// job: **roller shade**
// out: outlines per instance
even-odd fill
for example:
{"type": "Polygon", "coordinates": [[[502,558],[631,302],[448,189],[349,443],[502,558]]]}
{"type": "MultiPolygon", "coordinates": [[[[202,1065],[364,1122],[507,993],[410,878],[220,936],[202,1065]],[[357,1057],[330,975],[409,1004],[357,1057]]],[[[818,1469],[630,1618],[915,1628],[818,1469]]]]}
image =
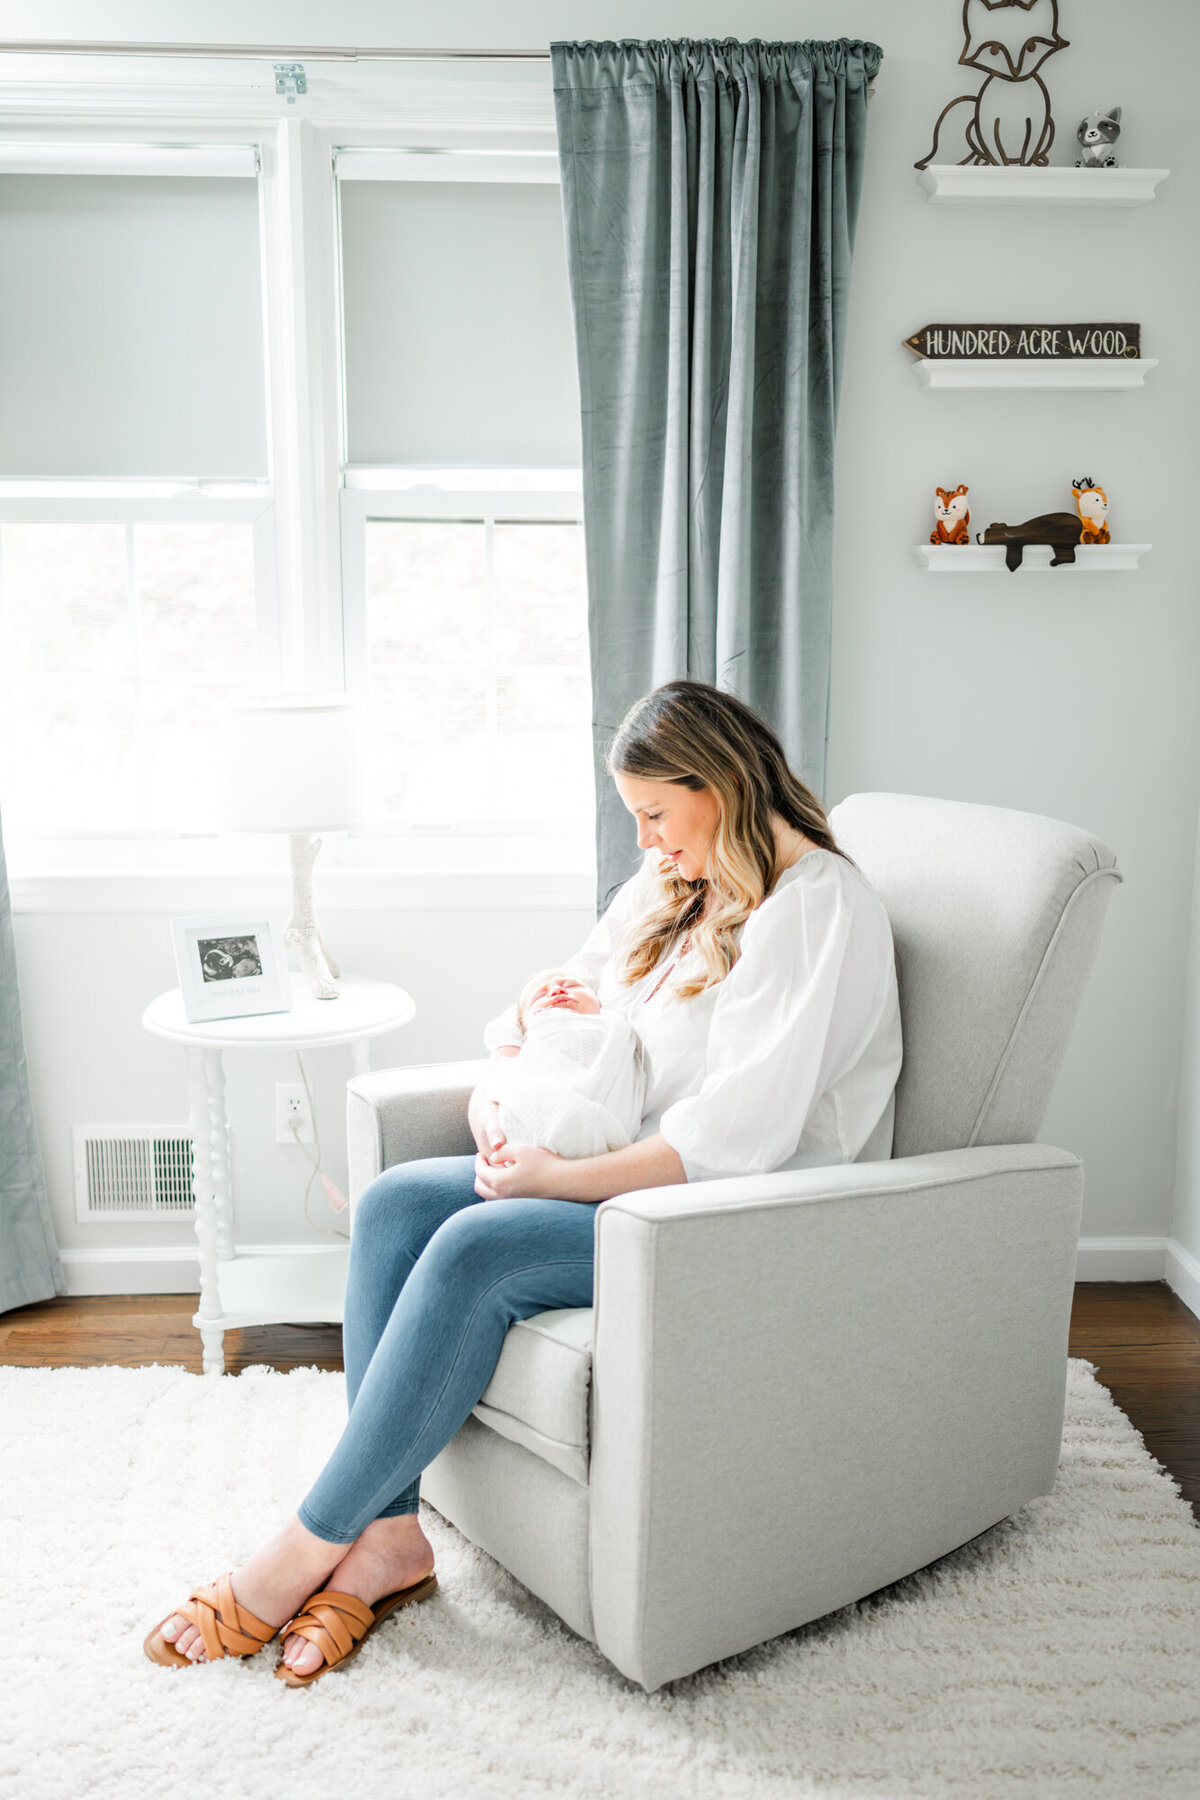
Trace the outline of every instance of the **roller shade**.
{"type": "Polygon", "coordinates": [[[253,478],[268,474],[257,182],[241,178],[152,175],[0,173],[0,475],[13,478],[162,477],[253,478]]]}
{"type": "Polygon", "coordinates": [[[580,465],[579,402],[559,188],[545,181],[342,180],[340,193],[348,456],[353,464],[560,468],[580,465]]]}

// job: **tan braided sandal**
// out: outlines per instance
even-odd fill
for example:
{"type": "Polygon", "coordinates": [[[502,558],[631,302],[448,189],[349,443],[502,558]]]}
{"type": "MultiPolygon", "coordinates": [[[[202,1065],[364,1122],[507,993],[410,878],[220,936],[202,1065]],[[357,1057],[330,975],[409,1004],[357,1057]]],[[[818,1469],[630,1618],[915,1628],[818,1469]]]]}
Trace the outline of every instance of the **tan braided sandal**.
{"type": "Polygon", "coordinates": [[[437,1588],[437,1576],[432,1573],[408,1587],[383,1597],[373,1607],[354,1596],[334,1590],[323,1590],[310,1597],[298,1615],[279,1628],[283,1641],[293,1632],[310,1640],[320,1649],[327,1661],[308,1674],[298,1674],[282,1662],[276,1668],[275,1677],[294,1687],[307,1686],[333,1669],[341,1667],[356,1655],[372,1629],[398,1607],[429,1597],[437,1588]]]}
{"type": "Polygon", "coordinates": [[[162,1636],[162,1627],[178,1613],[199,1628],[208,1660],[247,1656],[260,1650],[275,1638],[279,1629],[263,1622],[238,1603],[233,1594],[230,1570],[213,1583],[194,1589],[187,1601],[174,1608],[144,1640],[144,1650],[149,1659],[166,1667],[191,1667],[196,1659],[189,1658],[162,1636]]]}

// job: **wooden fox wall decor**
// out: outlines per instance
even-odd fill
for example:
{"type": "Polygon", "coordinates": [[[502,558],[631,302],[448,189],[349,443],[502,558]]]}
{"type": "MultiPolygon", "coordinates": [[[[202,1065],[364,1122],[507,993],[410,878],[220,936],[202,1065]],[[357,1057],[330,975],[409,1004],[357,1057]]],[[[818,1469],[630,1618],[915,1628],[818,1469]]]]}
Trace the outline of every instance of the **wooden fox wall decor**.
{"type": "Polygon", "coordinates": [[[966,155],[956,159],[960,164],[991,165],[1046,165],[1054,134],[1048,90],[1037,72],[1048,57],[1069,44],[1058,30],[1058,0],[963,0],[964,45],[958,63],[982,71],[985,78],[978,91],[950,101],[935,123],[933,145],[925,157],[913,165],[920,170],[935,160],[950,161],[954,152],[938,154],[940,134],[949,115],[959,108],[970,109],[957,123],[965,127],[966,155]]]}

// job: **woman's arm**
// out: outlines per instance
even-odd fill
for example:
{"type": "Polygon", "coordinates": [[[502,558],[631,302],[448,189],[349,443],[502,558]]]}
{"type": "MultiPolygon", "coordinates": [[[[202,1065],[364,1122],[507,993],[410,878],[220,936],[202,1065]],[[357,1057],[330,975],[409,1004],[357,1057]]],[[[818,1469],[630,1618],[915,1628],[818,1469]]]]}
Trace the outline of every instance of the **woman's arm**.
{"type": "Polygon", "coordinates": [[[659,1133],[621,1149],[586,1158],[563,1158],[538,1147],[522,1145],[502,1147],[498,1165],[477,1156],[475,1189],[483,1198],[544,1197],[583,1202],[596,1202],[642,1188],[686,1182],[687,1178],[681,1157],[659,1133]]]}

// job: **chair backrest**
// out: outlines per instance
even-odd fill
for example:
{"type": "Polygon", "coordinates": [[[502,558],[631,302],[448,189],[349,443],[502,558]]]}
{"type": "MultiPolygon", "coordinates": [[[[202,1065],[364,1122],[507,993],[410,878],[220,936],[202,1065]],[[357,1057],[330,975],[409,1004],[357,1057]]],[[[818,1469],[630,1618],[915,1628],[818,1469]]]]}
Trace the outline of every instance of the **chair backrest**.
{"type": "Polygon", "coordinates": [[[835,838],[874,886],[888,911],[899,956],[904,1059],[896,1097],[895,1157],[980,1145],[1036,1141],[1096,953],[1108,900],[1121,877],[1109,846],[1081,828],[1035,814],[906,794],[866,793],[849,796],[829,814],[835,838]]]}

